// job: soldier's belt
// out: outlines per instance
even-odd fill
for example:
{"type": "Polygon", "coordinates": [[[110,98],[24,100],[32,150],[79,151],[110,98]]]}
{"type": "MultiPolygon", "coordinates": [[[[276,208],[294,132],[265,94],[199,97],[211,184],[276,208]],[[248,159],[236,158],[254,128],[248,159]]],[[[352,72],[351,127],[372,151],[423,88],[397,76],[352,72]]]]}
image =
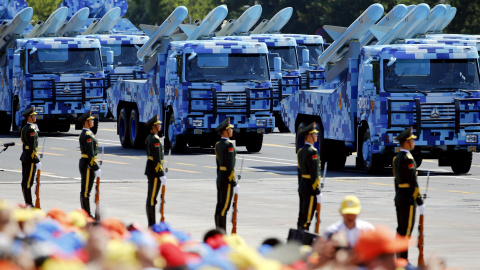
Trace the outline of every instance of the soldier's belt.
{"type": "Polygon", "coordinates": [[[302,178],[311,179],[311,175],[302,174],[302,178]]]}
{"type": "Polygon", "coordinates": [[[399,184],[398,187],[401,188],[409,188],[410,187],[409,183],[405,183],[403,184],[399,184]]]}
{"type": "Polygon", "coordinates": [[[225,166],[220,166],[220,170],[223,171],[227,171],[227,167],[225,166]]]}
{"type": "Polygon", "coordinates": [[[29,146],[25,146],[25,149],[29,150],[29,146]]]}
{"type": "Polygon", "coordinates": [[[148,156],[148,159],[152,161],[153,161],[153,156],[148,156]]]}
{"type": "MultiPolygon", "coordinates": [[[[88,158],[90,157],[86,154],[81,154],[81,157],[84,158],[88,158]]],[[[96,158],[96,157],[97,156],[93,157],[96,158]]]]}

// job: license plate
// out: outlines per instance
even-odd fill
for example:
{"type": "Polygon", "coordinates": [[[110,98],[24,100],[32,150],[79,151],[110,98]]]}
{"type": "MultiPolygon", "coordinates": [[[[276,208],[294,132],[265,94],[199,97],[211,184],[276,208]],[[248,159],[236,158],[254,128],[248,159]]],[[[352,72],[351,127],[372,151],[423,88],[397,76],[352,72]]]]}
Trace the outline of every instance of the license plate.
{"type": "Polygon", "coordinates": [[[258,128],[257,133],[262,134],[266,133],[265,132],[265,129],[261,128],[262,129],[259,129],[258,128]]]}
{"type": "Polygon", "coordinates": [[[476,146],[469,146],[468,149],[469,152],[476,152],[476,146]]]}
{"type": "Polygon", "coordinates": [[[194,132],[195,135],[201,135],[202,134],[202,130],[200,129],[195,129],[194,132]]]}

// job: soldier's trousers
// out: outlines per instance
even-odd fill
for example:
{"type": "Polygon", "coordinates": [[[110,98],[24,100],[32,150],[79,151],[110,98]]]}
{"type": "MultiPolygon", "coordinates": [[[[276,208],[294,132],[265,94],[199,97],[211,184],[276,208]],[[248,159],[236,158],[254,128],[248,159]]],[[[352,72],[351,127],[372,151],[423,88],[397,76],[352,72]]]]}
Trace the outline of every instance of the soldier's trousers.
{"type": "Polygon", "coordinates": [[[227,214],[231,204],[234,193],[232,185],[229,183],[225,185],[220,185],[222,184],[217,183],[217,201],[215,215],[215,224],[217,228],[221,228],[226,231],[227,218],[227,214]]]}
{"type": "MultiPolygon", "coordinates": [[[[397,232],[400,236],[410,238],[412,231],[414,227],[415,221],[416,206],[414,202],[409,200],[401,200],[395,203],[396,208],[397,222],[398,226],[397,227],[397,232]]],[[[408,259],[408,250],[406,251],[397,253],[397,258],[401,258],[408,259]]]]}
{"type": "Polygon", "coordinates": [[[36,168],[36,164],[32,162],[22,162],[22,184],[21,182],[22,191],[24,198],[26,204],[29,205],[33,207],[33,202],[32,198],[31,189],[35,181],[36,168]]]}
{"type": "Polygon", "coordinates": [[[148,180],[148,189],[146,203],[146,211],[148,222],[148,226],[151,226],[155,224],[155,207],[157,203],[157,197],[162,183],[159,177],[153,176],[147,176],[148,180]]]}
{"type": "Polygon", "coordinates": [[[93,185],[95,182],[95,178],[96,174],[95,173],[92,169],[88,167],[87,163],[87,159],[82,158],[81,160],[80,158],[79,168],[81,176],[81,183],[80,200],[82,209],[83,209],[91,216],[92,216],[90,210],[90,195],[93,185]]]}
{"type": "Polygon", "coordinates": [[[300,200],[299,205],[299,214],[298,218],[297,225],[298,230],[303,230],[308,231],[310,226],[311,221],[315,213],[316,207],[316,196],[314,195],[299,193],[300,200]]]}

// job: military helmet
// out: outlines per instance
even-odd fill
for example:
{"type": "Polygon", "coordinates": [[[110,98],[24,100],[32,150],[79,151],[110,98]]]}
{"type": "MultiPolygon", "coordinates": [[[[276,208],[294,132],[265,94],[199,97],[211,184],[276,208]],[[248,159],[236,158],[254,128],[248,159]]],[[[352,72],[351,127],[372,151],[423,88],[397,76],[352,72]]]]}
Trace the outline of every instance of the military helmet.
{"type": "Polygon", "coordinates": [[[25,118],[31,115],[37,115],[37,112],[35,111],[35,107],[33,106],[31,107],[24,112],[23,111],[22,116],[26,117],[25,118]]]}
{"type": "Polygon", "coordinates": [[[418,137],[413,134],[413,129],[411,126],[400,133],[396,138],[397,141],[402,142],[408,140],[415,139],[418,137]]]}
{"type": "Polygon", "coordinates": [[[92,114],[92,111],[90,110],[86,112],[79,117],[78,118],[79,121],[83,123],[84,122],[91,119],[92,119],[96,118],[90,114],[92,114]]]}
{"type": "Polygon", "coordinates": [[[231,128],[235,127],[234,126],[230,124],[230,118],[227,117],[227,118],[223,120],[215,130],[215,131],[219,132],[223,132],[221,131],[231,128]]]}
{"type": "Polygon", "coordinates": [[[316,122],[313,122],[308,125],[302,127],[302,123],[299,127],[298,133],[301,134],[307,134],[319,133],[319,132],[316,128],[316,122]]]}
{"type": "Polygon", "coordinates": [[[157,115],[156,115],[146,122],[146,126],[151,127],[157,124],[162,124],[162,123],[159,119],[158,113],[157,115]]]}

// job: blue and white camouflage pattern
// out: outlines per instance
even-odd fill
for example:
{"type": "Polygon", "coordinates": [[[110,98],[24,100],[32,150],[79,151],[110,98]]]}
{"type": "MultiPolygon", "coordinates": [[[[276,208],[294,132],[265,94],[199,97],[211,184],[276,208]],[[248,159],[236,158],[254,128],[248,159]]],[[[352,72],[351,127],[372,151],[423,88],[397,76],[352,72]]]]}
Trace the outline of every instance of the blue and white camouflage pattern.
{"type": "Polygon", "coordinates": [[[479,91],[461,92],[438,92],[425,94],[421,93],[395,93],[384,91],[382,86],[378,95],[372,88],[372,83],[363,81],[363,65],[359,65],[360,61],[364,61],[370,57],[378,57],[382,61],[393,57],[397,59],[478,59],[477,50],[473,47],[450,46],[441,44],[433,45],[388,45],[366,46],[361,49],[360,59],[352,58],[348,59],[348,72],[345,80],[321,85],[318,89],[301,91],[294,94],[282,101],[282,118],[291,131],[295,131],[297,117],[304,115],[320,117],[326,139],[344,141],[350,151],[356,151],[355,138],[356,122],[364,122],[368,125],[372,139],[372,153],[383,153],[394,150],[399,144],[393,139],[407,127],[413,126],[414,132],[419,138],[414,142],[418,147],[427,146],[435,147],[447,145],[465,150],[467,146],[477,146],[475,151],[479,151],[479,143],[466,143],[466,133],[480,135],[479,126],[468,126],[472,123],[479,123],[480,95],[479,91]],[[439,120],[445,123],[437,123],[426,120],[434,108],[440,112],[439,120]],[[421,113],[422,121],[415,121],[416,113],[421,113]]]}
{"type": "Polygon", "coordinates": [[[214,132],[215,127],[228,116],[236,128],[241,128],[250,131],[255,131],[261,128],[267,133],[272,132],[275,124],[271,111],[263,111],[271,106],[271,84],[269,80],[260,84],[249,82],[204,83],[187,82],[182,79],[174,81],[169,79],[166,62],[167,56],[173,52],[177,52],[182,55],[194,53],[206,53],[213,54],[222,53],[267,54],[268,50],[264,43],[229,41],[218,41],[204,40],[198,41],[171,42],[168,47],[168,53],[157,53],[156,68],[151,70],[153,76],[145,80],[123,80],[107,90],[108,106],[116,118],[119,111],[119,104],[126,102],[138,104],[139,121],[145,123],[157,113],[165,124],[164,110],[173,110],[175,118],[175,134],[184,134],[196,130],[195,134],[214,132]],[[243,107],[235,109],[221,109],[227,97],[226,92],[234,97],[234,102],[243,107]],[[193,126],[193,120],[203,119],[203,126],[193,126]],[[256,119],[265,119],[266,126],[257,126],[256,119]],[[250,106],[245,105],[247,92],[250,96],[250,106]],[[246,107],[250,107],[250,113],[246,112],[246,107]],[[252,100],[255,98],[265,98],[262,100],[252,100]],[[203,112],[191,112],[198,109],[203,112]],[[198,100],[202,98],[209,100],[198,100]],[[212,103],[216,99],[216,104],[212,103]]]}
{"type": "Polygon", "coordinates": [[[0,0],[0,21],[13,19],[17,13],[23,9],[28,7],[27,3],[23,0],[0,0]]]}
{"type": "Polygon", "coordinates": [[[458,46],[473,46],[477,48],[477,51],[480,51],[480,39],[478,40],[454,39],[431,39],[420,38],[416,39],[409,39],[405,40],[405,44],[442,44],[458,46]]]}

